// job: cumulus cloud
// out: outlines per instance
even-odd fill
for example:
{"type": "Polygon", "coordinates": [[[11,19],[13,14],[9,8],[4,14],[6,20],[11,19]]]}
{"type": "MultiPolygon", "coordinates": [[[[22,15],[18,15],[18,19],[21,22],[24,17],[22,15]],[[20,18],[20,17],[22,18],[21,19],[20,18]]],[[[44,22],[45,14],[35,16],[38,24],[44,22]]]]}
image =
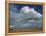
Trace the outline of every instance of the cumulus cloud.
{"type": "Polygon", "coordinates": [[[35,12],[34,8],[30,8],[27,6],[25,6],[21,8],[20,13],[15,13],[14,17],[15,21],[15,25],[16,29],[28,28],[32,29],[30,28],[38,27],[39,28],[40,27],[41,29],[42,25],[42,15],[36,11],[35,12]]]}
{"type": "Polygon", "coordinates": [[[33,18],[39,19],[43,16],[42,15],[36,11],[35,12],[34,8],[29,8],[28,6],[24,6],[26,7],[21,8],[20,13],[22,14],[27,18],[32,18],[35,19],[33,18]]]}

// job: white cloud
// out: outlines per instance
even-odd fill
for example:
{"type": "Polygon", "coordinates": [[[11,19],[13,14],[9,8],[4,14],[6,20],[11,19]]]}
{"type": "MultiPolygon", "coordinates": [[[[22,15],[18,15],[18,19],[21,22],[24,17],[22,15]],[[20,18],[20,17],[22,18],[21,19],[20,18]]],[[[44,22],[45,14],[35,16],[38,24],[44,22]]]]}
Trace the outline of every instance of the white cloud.
{"type": "Polygon", "coordinates": [[[25,7],[22,7],[20,12],[27,13],[31,11],[34,11],[34,8],[30,8],[27,6],[23,6],[25,7]]]}
{"type": "Polygon", "coordinates": [[[27,6],[25,6],[21,8],[21,11],[26,11],[23,13],[28,13],[29,9],[29,7],[27,6]]]}
{"type": "Polygon", "coordinates": [[[38,18],[36,19],[40,18],[39,19],[43,16],[41,14],[34,10],[34,8],[29,8],[28,6],[24,6],[21,10],[20,13],[24,15],[25,13],[25,18],[38,18]]]}

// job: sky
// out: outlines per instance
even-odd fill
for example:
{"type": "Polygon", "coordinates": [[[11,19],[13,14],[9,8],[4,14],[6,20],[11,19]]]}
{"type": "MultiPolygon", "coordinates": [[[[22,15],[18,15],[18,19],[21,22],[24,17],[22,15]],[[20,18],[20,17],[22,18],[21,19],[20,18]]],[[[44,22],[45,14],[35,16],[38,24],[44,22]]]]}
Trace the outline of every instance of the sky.
{"type": "Polygon", "coordinates": [[[15,10],[16,12],[15,8],[19,9],[17,11],[18,11],[24,6],[29,6],[27,7],[33,8],[37,11],[42,14],[42,7],[43,9],[42,5],[37,5],[33,4],[35,5],[31,4],[18,4],[10,3],[10,9],[15,12],[15,10]]]}
{"type": "Polygon", "coordinates": [[[31,27],[35,27],[36,24],[37,24],[37,27],[42,27],[42,8],[43,8],[42,5],[33,5],[33,4],[13,4],[13,3],[10,4],[10,8],[9,9],[10,9],[10,26],[13,26],[16,25],[16,28],[25,28],[25,27],[28,27],[29,28],[30,27],[31,28],[31,27]],[[24,13],[25,11],[27,11],[27,9],[28,9],[28,13],[24,13]],[[32,7],[34,10],[31,10],[32,7]],[[23,24],[24,21],[24,24],[23,24]],[[23,8],[23,10],[22,9],[23,8]],[[37,20],[35,21],[35,20],[37,20]],[[25,7],[26,7],[26,8],[25,7]],[[29,8],[29,9],[28,8],[29,8]],[[32,12],[31,12],[32,11],[32,12]],[[23,12],[23,13],[22,12],[23,12]],[[15,18],[14,18],[15,17],[15,18]],[[30,19],[29,19],[30,18],[30,19]],[[29,22],[29,23],[28,22],[29,22]]]}

